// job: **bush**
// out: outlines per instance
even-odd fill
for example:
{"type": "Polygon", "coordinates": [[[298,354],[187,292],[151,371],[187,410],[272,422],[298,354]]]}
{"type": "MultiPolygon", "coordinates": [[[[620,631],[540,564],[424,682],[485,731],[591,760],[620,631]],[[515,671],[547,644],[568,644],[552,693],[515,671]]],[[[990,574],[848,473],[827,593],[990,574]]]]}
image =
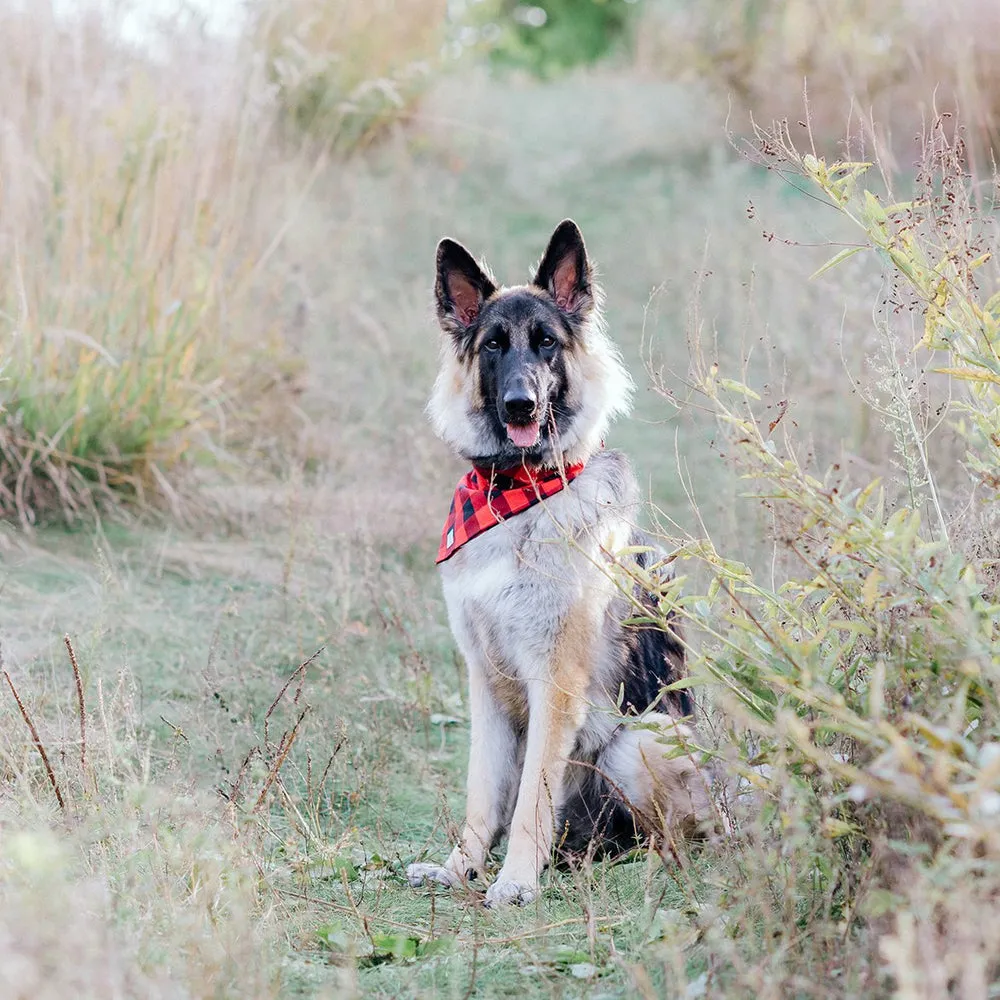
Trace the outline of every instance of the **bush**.
{"type": "MultiPolygon", "coordinates": [[[[697,350],[691,384],[719,419],[727,456],[778,528],[774,556],[764,572],[725,557],[708,538],[688,539],[677,550],[677,561],[709,579],[707,589],[682,595],[681,581],[660,589],[663,615],[676,608],[706,640],[691,669],[731,719],[722,754],[738,777],[728,804],[740,836],[734,872],[725,882],[727,919],[740,948],[715,931],[715,947],[745,987],[755,986],[760,969],[745,964],[757,950],[744,932],[750,928],[784,956],[761,959],[790,989],[812,975],[834,976],[842,995],[872,994],[882,982],[907,997],[984,996],[1000,982],[1000,934],[994,912],[1000,889],[1000,599],[997,585],[1000,478],[1000,285],[995,264],[996,233],[977,207],[975,187],[964,169],[962,138],[939,120],[928,136],[917,191],[908,201],[866,186],[872,164],[827,161],[794,148],[786,123],[758,133],[760,157],[775,169],[799,175],[859,229],[860,242],[839,252],[819,274],[855,253],[873,252],[886,268],[885,296],[876,307],[876,318],[894,337],[915,320],[929,373],[951,382],[951,397],[925,432],[909,385],[893,382],[894,402],[879,412],[892,425],[906,482],[849,482],[837,465],[822,473],[803,466],[782,413],[765,413],[758,394],[697,350]],[[932,432],[948,419],[964,443],[965,492],[946,494],[927,446],[932,432]]],[[[654,573],[641,585],[658,588],[654,573]]]]}
{"type": "Polygon", "coordinates": [[[215,456],[245,429],[255,402],[283,379],[282,342],[261,311],[268,281],[261,266],[269,237],[258,225],[257,185],[268,160],[269,115],[258,80],[224,52],[189,49],[193,39],[177,39],[188,60],[213,59],[215,72],[172,76],[146,54],[126,51],[96,15],[57,18],[42,7],[22,9],[0,8],[0,35],[4,40],[0,77],[5,109],[4,137],[0,147],[0,253],[6,263],[0,278],[0,516],[17,515],[25,525],[56,509],[72,520],[100,500],[140,499],[152,491],[176,497],[171,472],[198,455],[215,456]]]}
{"type": "Polygon", "coordinates": [[[535,4],[526,4],[513,0],[501,0],[486,6],[480,16],[489,23],[485,31],[492,62],[497,66],[524,69],[540,77],[546,77],[579,65],[593,64],[611,53],[626,40],[637,8],[634,0],[543,0],[535,4]]]}

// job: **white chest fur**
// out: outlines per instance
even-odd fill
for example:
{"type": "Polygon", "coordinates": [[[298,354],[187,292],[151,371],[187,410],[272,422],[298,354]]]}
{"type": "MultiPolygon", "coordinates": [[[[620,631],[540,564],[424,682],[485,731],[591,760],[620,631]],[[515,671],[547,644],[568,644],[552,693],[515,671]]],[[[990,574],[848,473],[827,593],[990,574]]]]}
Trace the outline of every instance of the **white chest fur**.
{"type": "Polygon", "coordinates": [[[600,454],[566,489],[471,540],[442,565],[442,578],[451,627],[470,668],[526,680],[547,661],[561,626],[571,611],[588,615],[596,632],[615,591],[607,554],[628,544],[634,501],[634,481],[624,457],[612,452],[600,454]]]}

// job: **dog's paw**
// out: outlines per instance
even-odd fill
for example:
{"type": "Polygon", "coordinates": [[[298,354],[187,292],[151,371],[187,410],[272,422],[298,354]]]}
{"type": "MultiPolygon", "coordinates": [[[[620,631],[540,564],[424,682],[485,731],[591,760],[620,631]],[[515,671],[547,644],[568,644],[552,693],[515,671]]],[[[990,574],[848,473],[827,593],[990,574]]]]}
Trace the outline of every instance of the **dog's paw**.
{"type": "Polygon", "coordinates": [[[538,886],[534,884],[527,884],[503,877],[502,872],[487,891],[484,905],[489,908],[493,908],[509,904],[524,905],[531,903],[538,894],[538,886]]]}
{"type": "Polygon", "coordinates": [[[411,887],[418,887],[431,882],[435,882],[450,888],[454,888],[462,883],[459,876],[446,867],[429,863],[414,863],[407,866],[407,881],[411,887]]]}

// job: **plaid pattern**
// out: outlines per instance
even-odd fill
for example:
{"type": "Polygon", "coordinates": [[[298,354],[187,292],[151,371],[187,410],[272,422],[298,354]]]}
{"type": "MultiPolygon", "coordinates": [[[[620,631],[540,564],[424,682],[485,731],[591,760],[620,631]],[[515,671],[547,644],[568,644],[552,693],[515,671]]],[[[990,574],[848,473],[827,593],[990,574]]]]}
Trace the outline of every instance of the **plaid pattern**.
{"type": "Polygon", "coordinates": [[[584,463],[577,463],[562,470],[516,468],[500,471],[474,467],[458,484],[444,528],[436,561],[438,565],[452,556],[466,542],[496,525],[560,491],[584,469],[584,463]]]}

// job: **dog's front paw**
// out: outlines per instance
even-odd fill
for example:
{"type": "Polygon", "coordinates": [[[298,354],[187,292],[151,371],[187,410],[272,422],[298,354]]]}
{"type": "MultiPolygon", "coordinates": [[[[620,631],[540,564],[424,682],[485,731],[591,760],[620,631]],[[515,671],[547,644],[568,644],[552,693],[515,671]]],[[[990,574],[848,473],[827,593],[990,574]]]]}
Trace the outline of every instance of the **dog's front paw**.
{"type": "Polygon", "coordinates": [[[538,884],[517,881],[509,878],[504,878],[502,871],[497,879],[487,890],[485,901],[485,906],[492,908],[509,904],[524,905],[532,902],[538,894],[538,884]]]}
{"type": "Polygon", "coordinates": [[[410,887],[418,887],[434,881],[452,889],[461,884],[461,877],[447,867],[429,863],[412,863],[407,868],[407,879],[410,887]]]}

